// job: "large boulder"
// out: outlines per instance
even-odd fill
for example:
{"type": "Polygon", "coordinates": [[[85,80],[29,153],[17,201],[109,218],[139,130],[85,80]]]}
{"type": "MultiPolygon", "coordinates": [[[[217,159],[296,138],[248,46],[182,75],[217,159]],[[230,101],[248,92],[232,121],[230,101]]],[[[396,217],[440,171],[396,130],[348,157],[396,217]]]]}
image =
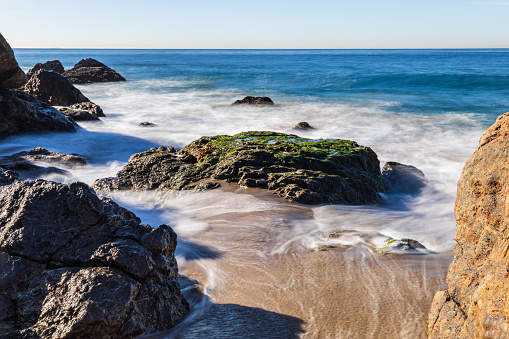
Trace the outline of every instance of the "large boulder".
{"type": "Polygon", "coordinates": [[[231,136],[202,137],[177,152],[173,147],[162,147],[133,155],[126,166],[113,178],[99,179],[94,184],[94,188],[103,190],[124,189],[144,190],[149,189],[175,189],[179,190],[200,187],[218,187],[205,182],[214,179],[219,179],[237,183],[242,186],[270,189],[287,200],[313,204],[319,203],[371,204],[381,201],[378,192],[385,191],[385,186],[381,176],[377,155],[368,147],[363,147],[352,141],[335,139],[310,140],[293,135],[271,132],[246,132],[231,136]]]}
{"type": "Polygon", "coordinates": [[[247,96],[240,100],[236,100],[232,105],[274,105],[274,102],[268,97],[259,97],[247,96]]]}
{"type": "Polygon", "coordinates": [[[178,269],[174,254],[178,238],[169,226],[161,225],[154,229],[147,225],[142,225],[136,215],[106,198],[99,198],[91,188],[81,182],[66,185],[40,180],[33,182],[19,180],[0,173],[0,181],[13,182],[0,187],[0,285],[0,337],[13,338],[131,338],[142,334],[169,329],[179,322],[188,311],[189,305],[181,293],[178,278],[178,269]]]}
{"type": "Polygon", "coordinates": [[[426,333],[428,338],[509,338],[508,320],[509,300],[509,219],[508,215],[509,179],[509,112],[498,118],[494,125],[485,132],[481,139],[478,147],[471,158],[467,161],[458,184],[458,191],[455,205],[456,229],[454,249],[454,259],[449,268],[447,279],[448,289],[437,293],[434,298],[431,310],[428,316],[426,333]]]}
{"type": "Polygon", "coordinates": [[[70,82],[74,84],[78,84],[98,82],[112,82],[125,81],[127,80],[114,70],[108,67],[102,63],[96,60],[91,58],[87,58],[80,61],[71,69],[64,72],[63,76],[67,78],[70,82]]]}
{"type": "Polygon", "coordinates": [[[0,139],[12,135],[33,132],[56,131],[75,131],[76,127],[74,123],[48,104],[38,100],[34,97],[22,91],[6,89],[0,89],[0,139]]]}
{"type": "Polygon", "coordinates": [[[26,83],[27,79],[25,74],[18,65],[18,64],[15,58],[13,50],[5,39],[1,33],[0,35],[0,89],[5,88],[17,88],[21,87],[26,83]]]}
{"type": "Polygon", "coordinates": [[[63,66],[59,60],[54,60],[52,61],[48,61],[44,63],[38,63],[33,66],[27,73],[27,75],[29,79],[39,70],[44,70],[51,71],[55,72],[59,74],[62,74],[65,70],[63,66]]]}
{"type": "Polygon", "coordinates": [[[41,69],[35,72],[25,86],[24,90],[28,93],[35,96],[38,99],[54,106],[67,106],[78,103],[91,101],[82,94],[80,90],[73,86],[68,79],[57,73],[41,69]]]}

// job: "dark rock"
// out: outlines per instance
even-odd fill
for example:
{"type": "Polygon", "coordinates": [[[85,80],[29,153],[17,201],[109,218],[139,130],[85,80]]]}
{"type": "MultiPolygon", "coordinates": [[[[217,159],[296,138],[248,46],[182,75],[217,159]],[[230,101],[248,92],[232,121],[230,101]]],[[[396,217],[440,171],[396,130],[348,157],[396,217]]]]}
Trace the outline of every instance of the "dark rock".
{"type": "Polygon", "coordinates": [[[22,91],[4,89],[0,89],[0,138],[12,135],[33,132],[56,131],[76,131],[76,125],[61,113],[51,106],[22,91]]]}
{"type": "Polygon", "coordinates": [[[447,278],[448,290],[437,292],[427,319],[426,333],[428,338],[509,338],[508,316],[509,276],[509,236],[507,203],[509,194],[509,113],[505,113],[484,133],[474,154],[466,163],[458,183],[457,196],[455,204],[456,233],[453,251],[454,259],[449,268],[447,278]]]}
{"type": "Polygon", "coordinates": [[[153,123],[147,122],[142,122],[138,124],[138,126],[143,127],[155,127],[159,125],[153,123]]]}
{"type": "Polygon", "coordinates": [[[91,102],[84,102],[80,103],[74,104],[67,107],[60,107],[57,109],[67,117],[72,119],[75,121],[80,121],[99,120],[99,117],[105,117],[105,116],[101,108],[97,105],[91,102]]]}
{"type": "Polygon", "coordinates": [[[65,71],[63,66],[59,60],[55,60],[51,61],[48,61],[44,63],[38,63],[33,66],[27,73],[27,75],[29,79],[31,78],[33,74],[39,70],[44,70],[56,72],[56,73],[61,74],[65,71]]]}
{"type": "Polygon", "coordinates": [[[71,69],[64,72],[63,76],[67,78],[70,82],[74,84],[78,84],[98,82],[109,82],[126,81],[126,79],[117,72],[96,60],[94,59],[88,58],[80,61],[71,69]]]}
{"type": "Polygon", "coordinates": [[[54,106],[68,106],[77,103],[86,102],[90,100],[85,96],[65,78],[61,75],[52,71],[40,70],[35,72],[23,89],[28,93],[33,95],[38,99],[54,106]]]}
{"type": "Polygon", "coordinates": [[[260,97],[246,96],[244,99],[235,101],[232,105],[274,105],[274,102],[268,97],[260,97]]]}
{"type": "Polygon", "coordinates": [[[0,186],[10,184],[19,178],[19,175],[15,172],[8,170],[6,170],[0,167],[0,186]]]}
{"type": "Polygon", "coordinates": [[[100,199],[91,188],[81,182],[66,185],[40,180],[33,182],[14,180],[12,184],[0,186],[0,284],[0,337],[82,338],[129,338],[143,334],[169,329],[181,320],[189,309],[189,305],[182,295],[178,281],[178,270],[174,254],[176,243],[176,235],[170,227],[162,225],[155,229],[141,223],[134,214],[106,198],[100,199]]]}
{"type": "Polygon", "coordinates": [[[267,188],[288,200],[311,204],[322,203],[370,204],[381,201],[378,192],[384,192],[385,186],[380,172],[378,158],[370,148],[361,146],[352,141],[334,139],[312,140],[275,132],[247,132],[231,136],[202,137],[177,152],[172,148],[161,147],[133,155],[126,166],[115,177],[97,180],[94,184],[95,188],[105,190],[132,189],[136,190],[157,189],[194,189],[201,180],[218,179],[237,183],[241,186],[267,188]]]}
{"type": "Polygon", "coordinates": [[[424,173],[420,170],[413,166],[401,164],[396,162],[387,162],[382,169],[382,176],[387,185],[388,193],[411,194],[419,194],[426,185],[426,181],[424,173]]]}
{"type": "Polygon", "coordinates": [[[18,65],[18,64],[15,58],[13,50],[5,39],[1,33],[0,35],[0,89],[5,88],[17,88],[21,87],[26,83],[27,79],[25,74],[18,65]]]}
{"type": "Polygon", "coordinates": [[[35,164],[34,162],[54,163],[69,168],[86,165],[86,161],[82,157],[75,155],[70,155],[62,153],[51,152],[41,147],[37,147],[30,151],[21,152],[8,156],[0,157],[0,167],[7,170],[19,172],[25,178],[36,178],[42,175],[55,173],[58,174],[68,174],[67,171],[51,166],[48,167],[35,164]]]}
{"type": "Polygon", "coordinates": [[[294,128],[297,129],[302,129],[304,130],[309,129],[313,129],[313,127],[308,124],[310,123],[304,122],[298,122],[300,123],[296,124],[294,128]]]}

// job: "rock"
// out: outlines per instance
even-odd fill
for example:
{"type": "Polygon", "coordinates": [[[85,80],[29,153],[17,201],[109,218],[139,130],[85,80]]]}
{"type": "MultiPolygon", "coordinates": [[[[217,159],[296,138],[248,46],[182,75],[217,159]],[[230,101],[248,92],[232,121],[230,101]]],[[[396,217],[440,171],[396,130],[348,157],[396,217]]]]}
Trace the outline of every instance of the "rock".
{"type": "Polygon", "coordinates": [[[382,169],[382,175],[388,189],[388,193],[411,194],[419,194],[426,185],[425,176],[422,171],[413,166],[401,164],[396,162],[387,162],[382,169]]]}
{"type": "MultiPolygon", "coordinates": [[[[79,166],[86,166],[86,160],[82,157],[75,154],[68,154],[48,151],[48,150],[42,147],[38,147],[29,151],[25,151],[13,154],[13,155],[4,157],[0,157],[0,166],[6,169],[11,169],[4,163],[9,162],[15,164],[15,163],[28,161],[33,162],[41,161],[47,163],[56,163],[64,166],[68,168],[73,168],[79,166]]],[[[17,170],[19,169],[13,168],[11,170],[17,170]]]]}
{"type": "Polygon", "coordinates": [[[244,99],[235,101],[232,105],[274,105],[274,102],[268,97],[260,97],[246,96],[244,99]]]}
{"type": "Polygon", "coordinates": [[[1,33],[0,35],[0,89],[7,88],[17,88],[21,87],[26,83],[27,79],[25,74],[18,65],[18,64],[15,58],[13,50],[5,39],[1,33]]]}
{"type": "Polygon", "coordinates": [[[30,79],[31,78],[33,74],[39,70],[44,70],[56,72],[56,73],[61,74],[65,71],[63,66],[59,60],[55,60],[51,61],[48,61],[44,63],[38,63],[33,66],[27,73],[27,77],[30,79]]]}
{"type": "Polygon", "coordinates": [[[157,189],[161,190],[170,189],[183,190],[205,179],[217,179],[237,183],[242,186],[262,188],[268,189],[288,200],[311,204],[324,203],[365,204],[378,203],[381,198],[378,193],[386,189],[381,175],[377,155],[368,147],[363,147],[352,141],[335,139],[315,140],[301,138],[297,136],[273,132],[245,132],[232,136],[202,137],[177,152],[172,148],[159,147],[131,156],[127,165],[115,177],[97,180],[94,184],[95,189],[104,190],[132,189],[137,190],[157,189]]]}
{"type": "Polygon", "coordinates": [[[175,326],[185,315],[190,307],[180,291],[177,265],[174,255],[177,236],[169,226],[161,225],[154,229],[147,225],[142,225],[136,215],[106,198],[99,198],[91,188],[81,182],[66,185],[40,180],[32,182],[15,179],[11,184],[0,187],[0,288],[0,336],[8,338],[26,337],[49,338],[131,338],[142,334],[165,330],[175,326]]]}
{"type": "Polygon", "coordinates": [[[77,103],[86,102],[90,100],[85,96],[65,78],[61,75],[52,71],[40,70],[34,73],[24,88],[24,91],[34,96],[38,99],[54,106],[68,106],[77,103]]]}
{"type": "Polygon", "coordinates": [[[105,117],[103,110],[99,106],[94,103],[90,102],[83,102],[81,103],[74,104],[67,107],[58,107],[58,110],[62,113],[67,117],[72,119],[75,121],[80,121],[99,120],[99,117],[105,117]]]}
{"type": "Polygon", "coordinates": [[[489,128],[480,139],[479,145],[471,158],[467,161],[458,184],[457,198],[455,203],[456,233],[453,251],[454,259],[449,268],[447,278],[448,290],[436,293],[428,316],[426,332],[428,338],[509,338],[507,313],[509,296],[508,266],[509,254],[509,234],[507,210],[507,202],[509,190],[509,112],[498,118],[494,125],[489,128]]]}
{"type": "Polygon", "coordinates": [[[4,169],[0,167],[0,186],[7,185],[13,182],[19,178],[19,175],[15,172],[7,170],[4,169]]]}
{"type": "Polygon", "coordinates": [[[70,82],[74,84],[78,84],[98,82],[112,82],[125,81],[127,80],[114,70],[110,68],[96,60],[91,58],[87,58],[80,61],[71,69],[64,72],[63,76],[67,78],[70,82]]]}
{"type": "Polygon", "coordinates": [[[76,125],[70,120],[54,108],[47,104],[22,91],[5,89],[0,89],[0,139],[12,135],[34,132],[57,131],[76,131],[76,125]]]}
{"type": "Polygon", "coordinates": [[[412,239],[405,239],[405,238],[398,240],[390,237],[385,240],[383,246],[376,249],[375,252],[378,254],[384,255],[388,253],[400,252],[411,252],[415,254],[423,254],[427,253],[426,247],[417,241],[412,239]]]}
{"type": "Polygon", "coordinates": [[[143,127],[155,127],[159,125],[153,123],[147,122],[142,122],[138,124],[138,126],[143,127]]]}
{"type": "Polygon", "coordinates": [[[304,130],[308,129],[312,129],[314,128],[310,126],[309,123],[305,122],[300,122],[293,127],[296,129],[300,129],[304,130]]]}

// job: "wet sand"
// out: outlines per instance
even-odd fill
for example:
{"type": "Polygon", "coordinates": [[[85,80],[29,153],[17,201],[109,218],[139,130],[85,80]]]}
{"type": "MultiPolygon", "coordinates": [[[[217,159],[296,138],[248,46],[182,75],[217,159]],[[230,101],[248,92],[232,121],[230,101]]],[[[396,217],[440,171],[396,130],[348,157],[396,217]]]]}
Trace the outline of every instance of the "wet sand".
{"type": "MultiPolygon", "coordinates": [[[[185,249],[179,259],[180,272],[183,276],[181,283],[193,309],[188,319],[168,333],[160,334],[151,338],[424,338],[425,321],[434,293],[446,288],[445,279],[448,267],[452,259],[452,253],[419,255],[397,254],[378,255],[368,243],[350,247],[341,246],[322,251],[313,251],[302,244],[303,233],[295,231],[299,223],[313,217],[309,207],[284,202],[264,211],[222,213],[213,217],[200,216],[209,228],[190,237],[181,237],[182,245],[185,249]],[[196,279],[201,285],[194,286],[187,278],[196,279]]],[[[268,202],[280,199],[263,190],[236,190],[237,194],[249,194],[268,202]]],[[[236,188],[226,187],[226,191],[236,188]]]]}

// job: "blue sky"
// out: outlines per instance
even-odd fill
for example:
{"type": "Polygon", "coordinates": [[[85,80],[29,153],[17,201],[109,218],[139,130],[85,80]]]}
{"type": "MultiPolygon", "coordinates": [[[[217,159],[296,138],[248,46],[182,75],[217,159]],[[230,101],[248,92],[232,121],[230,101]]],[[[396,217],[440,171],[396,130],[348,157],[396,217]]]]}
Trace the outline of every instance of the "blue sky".
{"type": "Polygon", "coordinates": [[[0,31],[13,48],[35,47],[54,48],[331,48],[335,49],[352,48],[509,48],[509,1],[409,0],[312,0],[274,0],[270,1],[222,0],[209,1],[203,0],[122,0],[89,0],[83,1],[65,0],[0,0],[1,15],[0,31]]]}

